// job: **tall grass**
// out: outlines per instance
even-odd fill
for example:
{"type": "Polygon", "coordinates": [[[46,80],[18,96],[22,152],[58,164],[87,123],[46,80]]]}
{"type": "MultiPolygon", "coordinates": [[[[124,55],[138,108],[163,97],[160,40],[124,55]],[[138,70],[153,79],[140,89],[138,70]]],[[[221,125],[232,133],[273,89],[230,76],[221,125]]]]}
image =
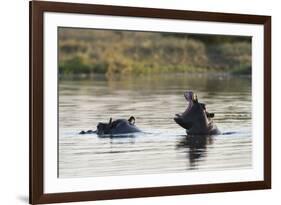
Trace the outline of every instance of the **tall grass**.
{"type": "Polygon", "coordinates": [[[59,74],[93,74],[100,73],[108,76],[121,75],[140,75],[177,72],[177,73],[188,72],[209,72],[214,71],[240,73],[248,73],[249,68],[251,71],[251,39],[247,37],[214,36],[208,35],[182,34],[143,32],[121,31],[100,30],[67,28],[59,28],[59,74]]]}

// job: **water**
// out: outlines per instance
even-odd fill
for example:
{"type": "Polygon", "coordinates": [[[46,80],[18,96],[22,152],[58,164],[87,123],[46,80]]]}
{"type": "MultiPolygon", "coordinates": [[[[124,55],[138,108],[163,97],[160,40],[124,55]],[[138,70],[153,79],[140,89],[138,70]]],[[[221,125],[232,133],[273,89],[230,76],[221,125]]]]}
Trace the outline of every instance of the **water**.
{"type": "Polygon", "coordinates": [[[142,77],[108,81],[102,78],[86,80],[59,80],[59,177],[63,178],[109,176],[136,174],[171,173],[194,171],[215,170],[246,169],[251,167],[252,163],[251,110],[251,78],[241,77],[195,75],[167,75],[142,77]],[[187,137],[184,130],[173,121],[174,114],[185,111],[187,103],[182,95],[187,90],[191,90],[197,93],[199,101],[205,103],[208,111],[215,113],[215,121],[219,129],[226,134],[213,136],[195,136],[187,137]],[[132,114],[136,119],[136,126],[145,132],[131,136],[115,138],[101,138],[94,134],[82,135],[77,134],[82,130],[95,129],[98,122],[107,122],[111,116],[114,119],[123,118],[128,119],[132,114]]]}

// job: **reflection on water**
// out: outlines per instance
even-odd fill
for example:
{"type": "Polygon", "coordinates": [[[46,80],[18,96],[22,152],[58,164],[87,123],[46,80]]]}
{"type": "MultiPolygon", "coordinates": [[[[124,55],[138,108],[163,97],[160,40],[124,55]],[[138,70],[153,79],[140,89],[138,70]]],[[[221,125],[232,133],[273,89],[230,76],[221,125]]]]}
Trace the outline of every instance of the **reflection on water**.
{"type": "Polygon", "coordinates": [[[206,135],[187,135],[189,136],[184,136],[179,142],[177,145],[177,148],[187,149],[187,156],[189,160],[190,168],[190,169],[195,168],[196,168],[196,162],[200,160],[201,157],[205,157],[207,145],[208,145],[212,144],[213,140],[212,136],[206,135]]]}
{"type": "Polygon", "coordinates": [[[63,178],[137,174],[144,174],[182,172],[198,170],[217,170],[250,168],[252,162],[251,151],[252,147],[251,130],[251,78],[199,75],[163,75],[106,81],[102,78],[86,80],[59,80],[59,177],[63,178]],[[215,113],[215,122],[221,131],[229,134],[213,136],[186,136],[185,131],[173,121],[174,114],[184,111],[187,104],[182,93],[187,90],[192,90],[197,93],[200,101],[206,103],[208,111],[215,113]],[[82,130],[94,129],[99,121],[107,122],[110,117],[114,119],[122,118],[126,119],[132,115],[136,117],[136,124],[144,133],[120,137],[99,137],[94,134],[86,135],[77,135],[82,130]]]}

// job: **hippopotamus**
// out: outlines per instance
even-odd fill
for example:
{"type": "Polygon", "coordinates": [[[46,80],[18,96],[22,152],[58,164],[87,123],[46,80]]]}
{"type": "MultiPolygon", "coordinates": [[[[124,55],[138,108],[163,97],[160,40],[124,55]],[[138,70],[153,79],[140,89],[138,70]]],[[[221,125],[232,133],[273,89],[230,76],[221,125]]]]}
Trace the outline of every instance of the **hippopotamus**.
{"type": "Polygon", "coordinates": [[[188,103],[188,105],[186,109],[183,113],[179,114],[177,114],[174,118],[175,122],[186,130],[187,135],[211,135],[220,134],[220,132],[212,119],[210,119],[214,117],[214,113],[210,113],[206,111],[206,107],[204,103],[199,103],[198,100],[197,95],[195,95],[192,91],[188,91],[184,93],[184,96],[188,103]]]}
{"type": "Polygon", "coordinates": [[[99,122],[95,131],[91,130],[86,131],[82,131],[78,134],[92,134],[94,133],[98,135],[120,135],[134,133],[141,132],[141,130],[135,126],[135,119],[132,115],[128,120],[126,119],[119,119],[112,121],[112,119],[111,117],[108,123],[99,122]]]}

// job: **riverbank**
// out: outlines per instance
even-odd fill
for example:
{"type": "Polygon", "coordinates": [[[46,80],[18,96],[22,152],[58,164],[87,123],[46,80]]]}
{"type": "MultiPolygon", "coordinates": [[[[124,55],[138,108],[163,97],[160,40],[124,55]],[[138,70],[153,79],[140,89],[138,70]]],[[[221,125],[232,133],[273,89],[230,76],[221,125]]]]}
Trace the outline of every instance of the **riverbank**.
{"type": "Polygon", "coordinates": [[[85,29],[59,28],[59,74],[64,75],[77,74],[86,75],[105,74],[109,79],[117,75],[132,75],[136,76],[167,73],[224,72],[236,74],[250,74],[251,68],[251,37],[228,36],[208,35],[186,34],[146,32],[117,31],[85,29]]]}
{"type": "Polygon", "coordinates": [[[106,74],[96,73],[82,74],[84,73],[74,74],[73,73],[67,74],[58,74],[59,81],[60,80],[82,80],[113,81],[117,81],[126,79],[126,80],[130,79],[131,81],[135,81],[139,79],[150,79],[154,81],[157,81],[162,79],[171,78],[178,79],[178,77],[185,77],[186,79],[195,78],[208,78],[223,79],[236,77],[243,78],[251,78],[251,75],[246,72],[225,72],[206,71],[202,72],[191,72],[179,73],[181,72],[175,73],[159,73],[157,74],[153,73],[149,75],[132,75],[134,74],[121,75],[107,76],[106,74]]]}

